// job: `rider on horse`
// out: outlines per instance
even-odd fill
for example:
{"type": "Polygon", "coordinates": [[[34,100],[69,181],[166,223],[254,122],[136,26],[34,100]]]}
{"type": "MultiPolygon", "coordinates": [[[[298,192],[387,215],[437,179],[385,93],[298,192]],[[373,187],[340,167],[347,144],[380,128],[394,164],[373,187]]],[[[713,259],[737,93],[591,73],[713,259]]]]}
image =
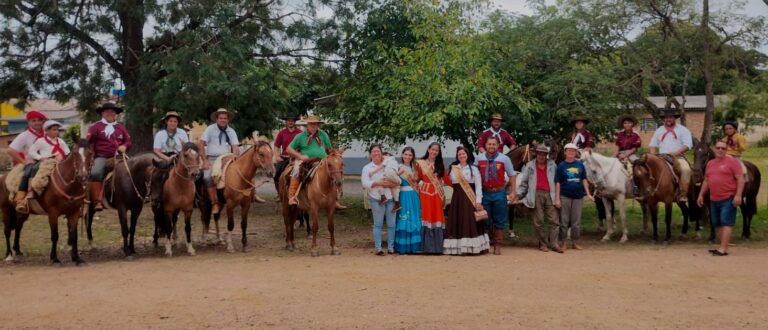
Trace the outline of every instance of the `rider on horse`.
{"type": "Polygon", "coordinates": [[[302,162],[315,158],[323,158],[327,157],[327,153],[332,147],[329,136],[325,131],[320,129],[320,126],[323,122],[316,116],[309,116],[304,120],[307,126],[307,130],[297,135],[290,144],[287,149],[287,153],[296,159],[291,174],[291,179],[289,189],[289,205],[298,205],[298,188],[301,180],[299,176],[302,162]]]}
{"type": "Polygon", "coordinates": [[[290,161],[290,155],[287,149],[295,137],[297,135],[303,132],[296,124],[299,119],[299,117],[295,115],[289,115],[282,118],[285,121],[286,127],[279,131],[274,141],[274,150],[276,151],[275,155],[279,155],[279,159],[276,164],[276,168],[274,181],[277,185],[280,176],[290,161]]]}
{"type": "Polygon", "coordinates": [[[29,186],[29,181],[32,176],[37,170],[41,160],[50,158],[54,158],[60,161],[67,157],[70,152],[70,150],[64,140],[59,137],[59,130],[63,124],[53,120],[49,120],[44,123],[43,128],[45,132],[45,136],[36,140],[33,145],[28,149],[27,157],[35,163],[25,169],[19,189],[19,190],[25,198],[18,203],[16,207],[17,212],[22,213],[29,213],[28,202],[35,197],[34,192],[29,186]]]}
{"type": "Polygon", "coordinates": [[[594,145],[593,138],[591,132],[587,130],[585,126],[589,123],[590,120],[584,116],[579,115],[574,117],[571,121],[571,125],[574,125],[574,130],[570,134],[568,139],[569,143],[571,143],[577,146],[579,150],[586,149],[591,149],[594,145]]]}
{"type": "MultiPolygon", "coordinates": [[[[491,127],[483,131],[480,135],[477,141],[477,149],[479,153],[485,153],[485,144],[487,139],[492,136],[495,137],[503,149],[503,146],[507,146],[511,151],[517,147],[517,143],[510,133],[501,127],[504,118],[498,113],[493,113],[489,118],[489,120],[491,127]]],[[[499,149],[499,152],[504,151],[499,149]]]]}
{"type": "MultiPolygon", "coordinates": [[[[641,146],[641,138],[633,129],[637,124],[638,120],[633,114],[624,114],[617,119],[619,128],[624,129],[616,134],[615,143],[617,148],[613,155],[621,161],[628,176],[631,177],[633,172],[632,163],[639,158],[636,153],[641,146]]],[[[633,184],[633,193],[636,197],[638,195],[637,186],[633,184]]]]}
{"type": "Polygon", "coordinates": [[[157,132],[154,138],[153,147],[155,155],[164,161],[155,165],[161,170],[153,172],[151,183],[151,198],[153,206],[159,206],[162,200],[162,192],[163,184],[167,178],[168,170],[174,157],[181,152],[184,143],[189,142],[189,138],[185,130],[178,127],[182,119],[181,115],[174,111],[171,111],[166,113],[161,121],[164,123],[165,127],[157,132]]]}
{"type": "Polygon", "coordinates": [[[93,150],[94,156],[93,163],[90,172],[90,176],[89,189],[91,198],[95,203],[95,210],[99,211],[103,209],[102,199],[103,197],[103,181],[106,175],[106,170],[107,160],[114,157],[119,153],[124,154],[131,145],[131,138],[125,126],[117,121],[117,115],[123,112],[123,109],[112,103],[105,103],[96,109],[96,112],[101,115],[102,119],[89,127],[87,134],[86,139],[93,150]]]}
{"type": "Polygon", "coordinates": [[[223,108],[220,108],[211,114],[211,119],[216,124],[209,125],[200,138],[201,147],[199,148],[204,162],[203,180],[212,203],[212,214],[218,214],[221,209],[220,203],[218,200],[216,186],[213,181],[211,166],[219,156],[230,152],[237,156],[239,155],[239,142],[235,131],[228,125],[235,114],[223,108]]]}
{"type": "Polygon", "coordinates": [[[685,158],[685,153],[693,147],[691,133],[686,127],[676,123],[676,119],[681,116],[678,110],[672,109],[664,109],[661,114],[663,118],[664,124],[656,130],[649,144],[651,154],[657,154],[668,155],[675,159],[673,166],[679,174],[679,193],[678,200],[681,202],[687,202],[687,194],[691,177],[691,166],[685,158]]]}
{"type": "MultiPolygon", "coordinates": [[[[12,141],[7,150],[12,159],[14,164],[24,164],[24,171],[25,175],[32,170],[32,165],[35,163],[33,159],[26,157],[30,148],[36,141],[44,136],[43,124],[47,119],[43,114],[37,111],[31,111],[26,114],[26,119],[28,123],[28,129],[21,133],[12,141]]],[[[25,198],[27,189],[20,186],[15,196],[14,200],[18,206],[25,198]]]]}
{"type": "Polygon", "coordinates": [[[748,179],[748,172],[741,158],[742,153],[747,150],[747,145],[745,137],[742,135],[737,133],[738,129],[738,124],[734,121],[726,121],[722,127],[725,134],[721,141],[726,143],[727,149],[727,155],[737,159],[741,165],[742,170],[746,179],[748,179]]]}

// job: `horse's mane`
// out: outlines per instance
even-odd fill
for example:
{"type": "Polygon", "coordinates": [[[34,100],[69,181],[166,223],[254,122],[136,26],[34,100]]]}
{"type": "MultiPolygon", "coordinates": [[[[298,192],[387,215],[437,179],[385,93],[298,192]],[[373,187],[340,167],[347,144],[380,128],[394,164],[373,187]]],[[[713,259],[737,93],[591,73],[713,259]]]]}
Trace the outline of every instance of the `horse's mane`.
{"type": "Polygon", "coordinates": [[[182,152],[183,152],[190,149],[194,150],[195,152],[199,152],[198,145],[194,143],[190,142],[185,142],[182,146],[182,152]]]}

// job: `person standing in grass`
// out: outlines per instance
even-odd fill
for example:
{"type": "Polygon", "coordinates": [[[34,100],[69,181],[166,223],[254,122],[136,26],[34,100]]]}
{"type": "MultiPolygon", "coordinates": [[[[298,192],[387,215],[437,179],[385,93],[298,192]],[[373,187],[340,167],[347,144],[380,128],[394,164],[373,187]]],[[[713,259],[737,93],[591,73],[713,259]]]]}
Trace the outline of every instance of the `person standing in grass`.
{"type": "Polygon", "coordinates": [[[556,197],[555,206],[560,209],[560,229],[559,240],[561,241],[560,248],[567,249],[566,238],[569,227],[571,232],[572,247],[577,250],[583,249],[579,243],[580,235],[581,219],[583,204],[583,198],[586,194],[590,200],[594,201],[594,197],[590,194],[588,181],[586,179],[586,171],[581,161],[576,159],[578,148],[574,143],[569,143],[564,146],[565,160],[557,166],[555,177],[556,197]]]}
{"type": "Polygon", "coordinates": [[[744,186],[744,178],[741,166],[737,159],[727,156],[728,144],[723,141],[718,141],[715,146],[715,158],[709,161],[706,166],[705,177],[697,201],[698,206],[703,206],[705,193],[709,192],[711,225],[716,227],[720,241],[720,247],[709,251],[714,256],[728,256],[728,247],[736,217],[736,209],[742,204],[742,194],[744,186]]]}
{"type": "Polygon", "coordinates": [[[420,252],[422,248],[421,233],[421,210],[416,173],[416,161],[415,152],[412,147],[408,146],[403,149],[401,156],[400,173],[401,180],[399,196],[401,208],[397,214],[397,218],[395,240],[395,252],[402,254],[407,254],[420,252]]]}

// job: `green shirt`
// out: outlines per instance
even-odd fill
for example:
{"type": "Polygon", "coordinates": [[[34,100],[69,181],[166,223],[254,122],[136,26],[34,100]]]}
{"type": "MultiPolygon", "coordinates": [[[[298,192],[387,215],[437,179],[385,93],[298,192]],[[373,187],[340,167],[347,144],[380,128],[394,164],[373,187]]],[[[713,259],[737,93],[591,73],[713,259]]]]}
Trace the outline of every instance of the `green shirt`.
{"type": "Polygon", "coordinates": [[[319,137],[322,146],[318,144],[317,138],[313,138],[310,142],[309,133],[305,131],[295,136],[289,146],[303,155],[305,155],[311,158],[323,158],[327,157],[326,148],[330,149],[332,148],[330,140],[328,135],[325,131],[318,129],[316,136],[319,137]]]}

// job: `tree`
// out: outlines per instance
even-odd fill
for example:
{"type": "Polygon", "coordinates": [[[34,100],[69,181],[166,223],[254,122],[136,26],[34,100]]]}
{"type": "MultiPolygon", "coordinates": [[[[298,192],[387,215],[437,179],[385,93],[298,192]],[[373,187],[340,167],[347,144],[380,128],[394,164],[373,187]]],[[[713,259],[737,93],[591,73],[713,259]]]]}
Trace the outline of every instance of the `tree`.
{"type": "Polygon", "coordinates": [[[290,108],[297,81],[291,73],[301,73],[294,67],[308,61],[331,61],[338,56],[340,41],[349,31],[356,9],[366,9],[370,2],[365,0],[344,1],[310,0],[292,12],[278,0],[220,1],[195,0],[191,1],[171,0],[162,2],[149,0],[106,1],[102,0],[40,1],[9,0],[0,5],[0,15],[5,23],[0,26],[0,82],[1,98],[16,97],[27,99],[40,95],[49,95],[60,101],[76,98],[82,111],[92,110],[116,79],[123,82],[127,93],[124,100],[129,127],[135,142],[133,151],[150,150],[153,124],[165,110],[180,111],[187,120],[206,122],[208,113],[219,107],[227,107],[239,113],[235,126],[241,134],[257,129],[264,130],[276,124],[275,115],[290,108]],[[318,5],[331,7],[334,13],[331,19],[318,19],[315,15],[318,5]]]}

